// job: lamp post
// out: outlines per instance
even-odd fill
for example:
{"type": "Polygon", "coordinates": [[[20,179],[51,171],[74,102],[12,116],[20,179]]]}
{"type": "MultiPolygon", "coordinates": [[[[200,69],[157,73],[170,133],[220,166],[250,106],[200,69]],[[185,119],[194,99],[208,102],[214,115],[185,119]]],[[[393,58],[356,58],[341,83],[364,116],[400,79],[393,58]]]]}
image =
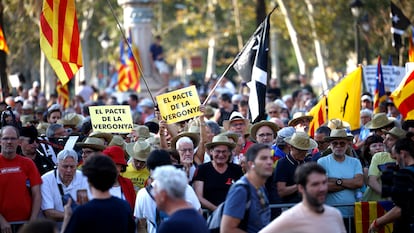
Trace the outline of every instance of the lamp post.
{"type": "Polygon", "coordinates": [[[367,65],[368,65],[370,61],[369,54],[369,47],[368,49],[369,41],[369,36],[370,26],[368,14],[364,14],[361,18],[360,20],[360,24],[362,29],[364,33],[365,41],[365,57],[367,65]]]}
{"type": "MultiPolygon", "coordinates": [[[[100,79],[98,79],[98,85],[100,89],[105,88],[107,79],[108,79],[108,63],[106,55],[103,62],[103,77],[100,79]]],[[[99,41],[103,50],[104,54],[106,54],[107,50],[110,45],[111,40],[107,33],[106,29],[98,38],[99,41]]]]}
{"type": "Polygon", "coordinates": [[[364,5],[361,0],[353,0],[350,5],[351,11],[355,21],[354,23],[355,39],[355,51],[357,58],[357,65],[361,63],[361,59],[360,55],[359,46],[360,37],[359,32],[359,17],[360,17],[363,5],[364,5]]]}

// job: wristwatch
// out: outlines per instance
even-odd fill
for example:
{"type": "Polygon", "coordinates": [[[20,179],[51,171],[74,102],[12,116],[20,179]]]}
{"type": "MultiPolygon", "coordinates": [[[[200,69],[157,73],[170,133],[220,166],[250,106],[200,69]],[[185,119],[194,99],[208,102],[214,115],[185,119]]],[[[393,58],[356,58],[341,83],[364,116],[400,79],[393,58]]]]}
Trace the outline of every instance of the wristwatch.
{"type": "Polygon", "coordinates": [[[341,186],[342,186],[343,181],[341,180],[343,179],[337,179],[336,181],[336,185],[341,186]]]}

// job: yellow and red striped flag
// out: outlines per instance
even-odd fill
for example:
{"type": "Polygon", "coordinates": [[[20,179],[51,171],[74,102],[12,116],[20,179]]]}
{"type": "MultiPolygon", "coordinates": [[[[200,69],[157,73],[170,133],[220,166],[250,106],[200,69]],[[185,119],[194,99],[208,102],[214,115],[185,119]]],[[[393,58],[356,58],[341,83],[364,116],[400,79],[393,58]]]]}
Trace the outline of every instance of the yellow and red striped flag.
{"type": "Polygon", "coordinates": [[[124,56],[125,49],[124,42],[120,42],[120,66],[118,70],[118,91],[126,91],[130,89],[136,92],[140,92],[140,78],[141,74],[140,73],[137,65],[134,60],[134,55],[137,60],[139,65],[141,65],[141,63],[138,48],[131,44],[133,52],[128,47],[127,52],[127,60],[124,56]]]}
{"type": "Polygon", "coordinates": [[[59,79],[57,82],[56,89],[58,96],[58,102],[63,108],[64,109],[68,108],[70,103],[70,95],[69,91],[68,84],[62,85],[62,84],[59,79]]]}
{"type": "Polygon", "coordinates": [[[406,74],[399,85],[392,93],[390,97],[399,111],[402,115],[404,120],[413,120],[414,118],[414,71],[410,71],[412,72],[406,74]]]}
{"type": "Polygon", "coordinates": [[[323,96],[320,100],[307,114],[308,115],[313,116],[313,118],[309,125],[309,135],[313,138],[314,135],[316,131],[320,126],[324,124],[327,118],[326,109],[326,100],[327,102],[326,96],[323,96]]]}
{"type": "Polygon", "coordinates": [[[75,0],[44,0],[42,12],[40,18],[40,46],[46,57],[62,84],[65,85],[76,73],[83,65],[82,60],[82,54],[75,4],[75,0]]]}
{"type": "Polygon", "coordinates": [[[9,49],[5,39],[3,30],[0,24],[0,50],[1,50],[8,54],[9,53],[9,49]]]}
{"type": "Polygon", "coordinates": [[[409,38],[409,43],[408,58],[408,62],[414,62],[414,28],[412,25],[411,30],[411,36],[409,38]]]}
{"type": "MultiPolygon", "coordinates": [[[[356,233],[367,233],[370,226],[373,221],[384,214],[391,209],[393,205],[391,201],[379,201],[377,202],[373,201],[368,202],[355,202],[354,216],[356,233]]],[[[391,233],[393,230],[393,224],[391,223],[386,225],[377,232],[381,233],[391,233]]]]}

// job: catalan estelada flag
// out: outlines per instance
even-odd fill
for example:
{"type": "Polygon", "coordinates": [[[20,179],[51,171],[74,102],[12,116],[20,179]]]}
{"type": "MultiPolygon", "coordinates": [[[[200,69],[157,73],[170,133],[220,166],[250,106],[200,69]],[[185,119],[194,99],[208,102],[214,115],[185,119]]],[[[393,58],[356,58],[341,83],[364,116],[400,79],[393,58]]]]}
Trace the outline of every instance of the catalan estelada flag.
{"type": "Polygon", "coordinates": [[[349,123],[350,125],[350,129],[353,130],[360,128],[360,100],[361,96],[362,76],[362,67],[359,66],[358,68],[349,74],[345,77],[334,87],[329,91],[328,98],[328,119],[332,119],[336,118],[349,123]]]}
{"type": "Polygon", "coordinates": [[[379,108],[381,103],[386,101],[387,95],[386,97],[384,82],[383,73],[382,71],[381,58],[382,57],[378,56],[378,60],[376,78],[376,87],[374,93],[374,104],[373,109],[374,107],[374,113],[378,113],[380,112],[380,108],[379,108]]]}
{"type": "Polygon", "coordinates": [[[316,131],[320,126],[324,124],[327,118],[326,109],[326,103],[327,99],[326,96],[323,96],[318,103],[318,104],[313,107],[307,114],[308,115],[313,116],[313,118],[309,126],[309,135],[313,138],[316,131]]]}
{"type": "MultiPolygon", "coordinates": [[[[356,233],[367,233],[370,226],[373,221],[379,217],[383,215],[393,207],[393,203],[390,201],[379,201],[377,202],[373,201],[368,202],[355,202],[354,216],[356,233]]],[[[385,225],[378,233],[392,233],[393,229],[393,224],[392,223],[385,225]]]]}
{"type": "Polygon", "coordinates": [[[8,54],[9,53],[9,49],[5,39],[4,33],[2,28],[0,24],[0,50],[1,50],[8,54]]]}
{"type": "Polygon", "coordinates": [[[83,66],[82,59],[82,53],[78,25],[74,0],[44,0],[42,12],[40,16],[40,46],[49,62],[62,84],[62,85],[66,85],[69,80],[75,75],[79,68],[83,66]]]}
{"type": "Polygon", "coordinates": [[[409,38],[409,43],[408,58],[408,62],[414,62],[414,28],[412,25],[411,28],[411,36],[409,38]]]}
{"type": "Polygon", "coordinates": [[[399,85],[392,93],[390,97],[399,111],[402,115],[404,120],[414,120],[414,71],[410,71],[412,72],[407,73],[399,85]]]}
{"type": "Polygon", "coordinates": [[[131,44],[132,51],[127,47],[127,57],[125,57],[125,47],[124,42],[120,42],[120,65],[118,71],[118,91],[124,92],[122,91],[132,90],[136,92],[140,92],[140,73],[138,68],[138,64],[135,63],[134,56],[137,60],[140,66],[140,58],[138,48],[131,44]]]}
{"type": "Polygon", "coordinates": [[[58,96],[58,103],[64,108],[62,109],[66,109],[69,107],[70,101],[70,95],[69,91],[68,84],[62,85],[62,84],[59,79],[57,82],[56,89],[58,96]]]}

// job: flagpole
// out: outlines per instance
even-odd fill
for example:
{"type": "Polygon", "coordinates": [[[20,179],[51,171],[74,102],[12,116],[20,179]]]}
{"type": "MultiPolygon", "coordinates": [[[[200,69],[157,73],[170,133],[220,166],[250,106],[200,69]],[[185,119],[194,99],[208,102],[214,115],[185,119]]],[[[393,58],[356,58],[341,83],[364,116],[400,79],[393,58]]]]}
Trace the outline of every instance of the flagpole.
{"type": "MultiPolygon", "coordinates": [[[[239,52],[220,77],[212,89],[209,93],[205,100],[204,100],[203,104],[204,106],[214,93],[215,90],[218,86],[227,73],[234,65],[239,59],[241,55],[247,47],[248,46],[250,42],[261,28],[262,28],[264,21],[256,28],[256,30],[255,31],[249,39],[245,44],[241,51],[239,52]]],[[[273,13],[276,8],[278,8],[278,4],[276,4],[269,14],[265,17],[268,17],[273,13]]]]}
{"type": "MultiPolygon", "coordinates": [[[[149,88],[148,84],[144,76],[144,73],[142,67],[138,61],[134,53],[135,52],[132,52],[132,56],[136,65],[137,65],[139,71],[141,75],[142,80],[143,80],[147,90],[148,90],[151,100],[154,104],[155,107],[157,107],[157,102],[155,101],[151,91],[149,88]]],[[[107,0],[107,2],[110,8],[111,12],[115,19],[118,27],[122,35],[123,39],[127,45],[130,51],[133,51],[131,45],[128,40],[122,27],[120,23],[118,18],[115,13],[112,5],[109,0],[107,0]]]]}

